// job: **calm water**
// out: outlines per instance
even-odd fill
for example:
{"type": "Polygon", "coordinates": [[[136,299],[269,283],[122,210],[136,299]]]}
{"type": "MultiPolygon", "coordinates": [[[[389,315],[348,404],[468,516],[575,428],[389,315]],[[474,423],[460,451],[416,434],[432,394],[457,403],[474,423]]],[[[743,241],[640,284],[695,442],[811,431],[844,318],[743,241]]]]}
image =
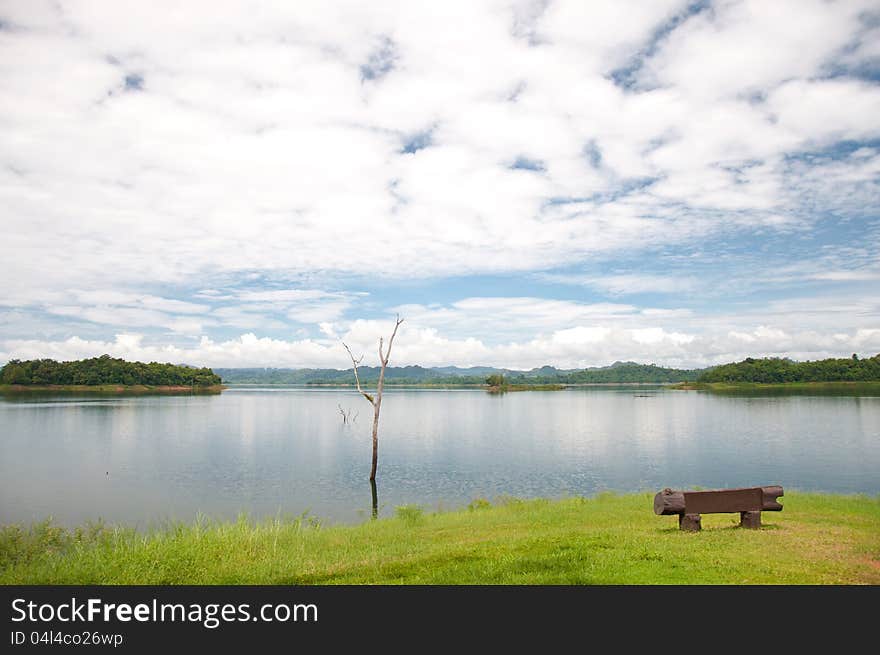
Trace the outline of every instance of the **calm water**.
{"type": "MultiPolygon", "coordinates": [[[[732,487],[774,483],[805,490],[880,493],[880,397],[813,396],[731,397],[702,393],[624,388],[590,388],[551,392],[527,392],[492,395],[476,390],[387,390],[382,407],[378,485],[380,514],[390,514],[397,505],[415,503],[428,508],[461,506],[476,498],[588,495],[603,490],[656,490],[666,486],[732,487]]],[[[338,390],[232,388],[218,396],[61,397],[0,396],[0,523],[39,520],[51,515],[68,526],[97,518],[144,527],[169,519],[191,519],[199,513],[214,517],[296,515],[306,512],[329,521],[357,521],[369,516],[370,404],[353,392],[338,390]],[[338,406],[359,414],[353,424],[343,425],[338,406]]]]}

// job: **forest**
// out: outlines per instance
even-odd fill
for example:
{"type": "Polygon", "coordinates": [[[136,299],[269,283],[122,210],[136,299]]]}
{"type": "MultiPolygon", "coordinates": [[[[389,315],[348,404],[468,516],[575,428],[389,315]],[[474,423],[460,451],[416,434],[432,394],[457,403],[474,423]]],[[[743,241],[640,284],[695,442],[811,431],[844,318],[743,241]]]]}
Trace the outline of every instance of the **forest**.
{"type": "Polygon", "coordinates": [[[740,382],[772,384],[776,383],[801,382],[880,381],[880,354],[870,358],[861,359],[855,354],[848,358],[831,358],[822,360],[798,362],[785,358],[748,358],[740,362],[722,365],[703,371],[697,382],[710,383],[736,383],[740,382]]]}
{"type": "Polygon", "coordinates": [[[221,377],[208,368],[196,368],[187,366],[153,362],[131,362],[105,355],[99,357],[74,361],[59,362],[51,359],[27,360],[10,360],[0,371],[0,384],[17,385],[99,385],[107,384],[163,386],[191,386],[202,387],[222,384],[221,377]]]}

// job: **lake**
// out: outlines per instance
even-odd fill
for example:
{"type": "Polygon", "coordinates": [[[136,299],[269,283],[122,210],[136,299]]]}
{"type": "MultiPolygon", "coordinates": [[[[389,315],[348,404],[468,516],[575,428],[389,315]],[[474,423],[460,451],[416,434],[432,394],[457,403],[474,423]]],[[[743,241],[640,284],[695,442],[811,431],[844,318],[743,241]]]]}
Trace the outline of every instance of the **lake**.
{"type": "MultiPolygon", "coordinates": [[[[709,488],[781,484],[787,489],[880,494],[880,397],[828,395],[727,396],[641,387],[590,387],[544,392],[534,391],[493,395],[480,390],[385,390],[379,438],[378,498],[380,515],[391,515],[397,505],[417,504],[429,509],[462,507],[477,498],[586,496],[606,490],[629,491],[698,486],[709,488]]],[[[0,395],[0,523],[27,522],[51,517],[67,526],[98,519],[144,528],[172,520],[191,520],[200,514],[215,518],[313,515],[327,522],[356,522],[370,517],[371,493],[369,482],[371,406],[353,390],[233,387],[219,395],[147,396],[0,395]],[[344,425],[339,406],[357,418],[344,425]]]]}

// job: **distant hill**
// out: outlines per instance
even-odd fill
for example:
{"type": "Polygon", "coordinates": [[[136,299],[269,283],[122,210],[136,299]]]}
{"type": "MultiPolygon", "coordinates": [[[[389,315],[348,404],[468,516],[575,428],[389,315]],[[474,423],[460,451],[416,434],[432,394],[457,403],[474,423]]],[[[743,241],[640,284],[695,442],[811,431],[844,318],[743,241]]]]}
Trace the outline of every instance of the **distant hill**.
{"type": "MultiPolygon", "coordinates": [[[[386,370],[386,381],[390,384],[484,384],[488,375],[501,374],[509,384],[574,384],[597,383],[672,383],[696,380],[703,371],[675,369],[631,362],[616,362],[610,366],[584,369],[560,369],[550,366],[544,366],[526,371],[488,367],[472,367],[464,368],[451,366],[432,368],[418,366],[390,367],[386,370]]],[[[213,370],[228,384],[353,384],[352,369],[229,368],[217,368],[213,370]]],[[[359,367],[359,375],[364,383],[374,382],[378,379],[379,367],[359,367]]]]}
{"type": "Polygon", "coordinates": [[[633,362],[616,362],[609,367],[589,368],[582,371],[571,372],[568,376],[568,383],[618,383],[633,382],[672,383],[696,380],[704,369],[678,369],[662,367],[651,364],[641,364],[633,362]]]}

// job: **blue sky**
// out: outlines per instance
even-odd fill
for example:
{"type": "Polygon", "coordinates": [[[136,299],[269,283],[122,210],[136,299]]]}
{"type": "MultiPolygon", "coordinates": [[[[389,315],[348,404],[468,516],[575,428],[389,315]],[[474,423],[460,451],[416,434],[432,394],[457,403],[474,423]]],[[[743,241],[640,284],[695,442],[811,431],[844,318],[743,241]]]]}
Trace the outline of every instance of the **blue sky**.
{"type": "Polygon", "coordinates": [[[347,366],[342,340],[373,357],[377,337],[389,331],[398,312],[405,320],[392,357],[394,364],[582,367],[631,360],[677,366],[702,366],[754,356],[788,356],[800,359],[880,353],[880,10],[871,2],[619,2],[531,1],[420,3],[301,2],[188,4],[172,13],[141,3],[62,3],[5,2],[0,11],[0,250],[6,274],[0,293],[0,359],[44,357],[67,359],[102,354],[219,366],[347,366]]]}

